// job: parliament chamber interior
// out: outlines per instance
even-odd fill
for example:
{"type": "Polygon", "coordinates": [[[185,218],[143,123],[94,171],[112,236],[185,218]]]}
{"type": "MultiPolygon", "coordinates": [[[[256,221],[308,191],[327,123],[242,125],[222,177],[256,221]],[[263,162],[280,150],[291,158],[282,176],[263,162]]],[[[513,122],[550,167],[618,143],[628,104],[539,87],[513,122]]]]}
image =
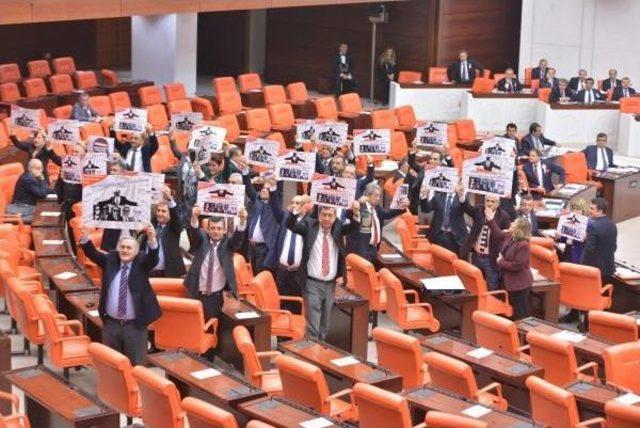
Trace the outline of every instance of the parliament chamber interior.
{"type": "Polygon", "coordinates": [[[173,0],[1,0],[0,13],[0,427],[301,428],[345,427],[388,428],[640,427],[640,156],[640,42],[635,25],[640,18],[640,2],[629,0],[173,0]]]}

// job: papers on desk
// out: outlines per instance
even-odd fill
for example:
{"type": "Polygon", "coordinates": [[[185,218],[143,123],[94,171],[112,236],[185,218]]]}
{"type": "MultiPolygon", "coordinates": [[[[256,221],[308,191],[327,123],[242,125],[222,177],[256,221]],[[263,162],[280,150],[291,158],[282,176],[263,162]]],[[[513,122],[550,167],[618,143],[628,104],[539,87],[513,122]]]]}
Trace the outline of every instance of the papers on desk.
{"type": "Polygon", "coordinates": [[[638,403],[640,403],[640,396],[637,395],[632,393],[626,393],[614,399],[614,401],[627,405],[634,405],[638,403]]]}
{"type": "Polygon", "coordinates": [[[341,367],[358,364],[360,360],[358,360],[352,356],[346,356],[348,357],[344,357],[336,359],[331,360],[330,362],[335,365],[339,367],[341,367]]]}
{"type": "Polygon", "coordinates": [[[328,427],[334,425],[331,421],[326,419],[324,417],[320,417],[303,422],[302,422],[298,425],[302,428],[323,428],[328,427]]]}
{"type": "Polygon", "coordinates": [[[51,194],[47,194],[45,199],[49,201],[57,201],[57,195],[53,193],[51,194]]]}
{"type": "Polygon", "coordinates": [[[201,370],[190,373],[191,376],[194,377],[199,380],[203,380],[209,378],[216,377],[214,376],[218,376],[222,373],[221,372],[213,368],[209,368],[201,370]]]}
{"type": "Polygon", "coordinates": [[[618,277],[624,280],[627,280],[640,279],[640,272],[637,272],[633,270],[623,267],[618,267],[616,268],[615,273],[618,277]]]}
{"type": "Polygon", "coordinates": [[[404,257],[400,254],[394,253],[390,254],[383,254],[380,256],[384,259],[400,259],[404,257]]]}
{"type": "Polygon", "coordinates": [[[362,110],[364,111],[360,111],[359,114],[370,115],[371,113],[371,111],[362,110]]]}
{"type": "Polygon", "coordinates": [[[467,352],[466,355],[470,356],[477,359],[481,359],[493,354],[495,352],[491,350],[482,347],[475,349],[472,351],[467,352]]]}
{"type": "Polygon", "coordinates": [[[559,193],[564,196],[570,196],[574,195],[583,190],[588,186],[577,184],[567,184],[558,190],[559,193]]]}
{"type": "Polygon", "coordinates": [[[578,333],[566,330],[562,330],[551,335],[550,337],[560,340],[567,341],[573,343],[578,343],[586,339],[586,336],[578,333]]]}
{"type": "Polygon", "coordinates": [[[540,281],[547,280],[545,279],[547,278],[540,274],[540,273],[537,269],[533,268],[530,268],[531,272],[533,276],[533,280],[536,281],[540,281]]]}
{"type": "Polygon", "coordinates": [[[544,236],[545,237],[555,239],[556,233],[556,229],[539,229],[540,234],[544,236]]]}
{"type": "Polygon", "coordinates": [[[44,245],[61,245],[65,242],[62,240],[43,240],[42,243],[44,245]]]}
{"type": "Polygon", "coordinates": [[[606,170],[606,172],[617,174],[623,174],[630,173],[638,171],[638,168],[632,167],[611,167],[606,170]]]}
{"type": "Polygon", "coordinates": [[[61,215],[62,214],[61,212],[49,211],[44,211],[40,213],[40,216],[45,217],[57,217],[61,215]]]}
{"type": "Polygon", "coordinates": [[[235,314],[236,319],[245,319],[258,318],[259,316],[259,314],[254,311],[247,311],[245,312],[239,312],[235,314]]]}
{"type": "Polygon", "coordinates": [[[464,285],[460,279],[457,275],[452,275],[450,276],[446,276],[431,278],[425,278],[420,280],[427,290],[463,290],[465,289],[464,285]]]}
{"type": "Polygon", "coordinates": [[[77,274],[73,272],[67,271],[65,271],[54,276],[55,279],[66,280],[67,280],[76,276],[77,276],[77,274]]]}
{"type": "Polygon", "coordinates": [[[91,317],[98,317],[99,315],[99,311],[97,310],[92,310],[87,312],[87,315],[91,317]]]}
{"type": "Polygon", "coordinates": [[[462,411],[461,413],[467,416],[474,418],[479,418],[493,411],[489,408],[485,407],[481,405],[475,405],[473,406],[468,408],[462,411]]]}

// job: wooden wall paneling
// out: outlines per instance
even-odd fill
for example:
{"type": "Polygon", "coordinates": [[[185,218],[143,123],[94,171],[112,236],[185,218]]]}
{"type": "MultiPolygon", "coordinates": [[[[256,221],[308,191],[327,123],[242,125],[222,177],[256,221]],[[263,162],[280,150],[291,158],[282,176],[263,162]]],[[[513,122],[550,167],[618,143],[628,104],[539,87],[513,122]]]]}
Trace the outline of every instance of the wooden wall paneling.
{"type": "Polygon", "coordinates": [[[175,13],[183,13],[198,12],[200,9],[199,0],[120,0],[122,5],[122,15],[126,16],[137,15],[149,15],[175,13]]]}
{"type": "Polygon", "coordinates": [[[0,25],[5,24],[14,24],[31,21],[31,4],[26,0],[18,0],[14,1],[10,0],[4,0],[1,7],[2,11],[0,14],[0,25]]]}
{"type": "Polygon", "coordinates": [[[207,12],[230,11],[256,9],[264,9],[272,7],[272,0],[200,0],[200,12],[207,12]]]}
{"type": "Polygon", "coordinates": [[[108,1],[66,0],[48,0],[46,1],[34,1],[32,8],[32,22],[47,22],[67,20],[81,20],[116,17],[121,16],[122,12],[119,2],[108,1]]]}
{"type": "Polygon", "coordinates": [[[131,18],[126,17],[110,19],[97,20],[96,51],[96,68],[103,68],[128,69],[131,65],[131,18]]]}
{"type": "Polygon", "coordinates": [[[245,47],[248,25],[248,13],[244,11],[230,11],[232,12],[201,13],[198,17],[198,73],[215,76],[237,76],[245,71],[245,47]]]}

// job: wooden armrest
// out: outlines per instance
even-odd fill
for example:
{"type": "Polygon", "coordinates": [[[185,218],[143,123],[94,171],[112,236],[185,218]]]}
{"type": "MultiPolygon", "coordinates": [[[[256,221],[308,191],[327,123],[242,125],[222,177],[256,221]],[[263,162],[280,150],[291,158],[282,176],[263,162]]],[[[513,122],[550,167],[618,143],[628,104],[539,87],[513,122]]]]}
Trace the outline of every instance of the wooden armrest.
{"type": "Polygon", "coordinates": [[[414,303],[403,305],[403,307],[422,307],[426,308],[432,315],[432,307],[430,303],[422,302],[424,303],[414,303]]]}
{"type": "Polygon", "coordinates": [[[488,391],[495,389],[498,397],[501,399],[503,398],[502,395],[502,387],[500,383],[496,382],[493,382],[478,390],[478,393],[490,392],[488,391]]]}
{"type": "Polygon", "coordinates": [[[82,335],[78,335],[80,336],[76,336],[62,337],[57,340],[57,342],[63,342],[76,341],[80,340],[81,341],[85,341],[89,343],[91,342],[91,340],[88,336],[82,335]]]}
{"type": "Polygon", "coordinates": [[[507,291],[505,290],[496,290],[492,291],[489,291],[483,294],[497,296],[500,295],[505,297],[502,299],[505,303],[509,303],[509,296],[507,291]]]}
{"type": "Polygon", "coordinates": [[[610,296],[613,290],[613,284],[608,284],[602,288],[601,291],[601,295],[608,294],[610,296]]]}
{"type": "Polygon", "coordinates": [[[593,370],[593,376],[594,380],[598,380],[598,364],[595,362],[589,362],[579,367],[575,370],[575,374],[577,375],[582,373],[582,372],[586,370],[591,369],[593,370]]]}
{"type": "Polygon", "coordinates": [[[416,290],[411,289],[409,290],[403,290],[403,293],[406,295],[413,295],[414,301],[415,302],[419,302],[419,296],[416,290]]]}
{"type": "Polygon", "coordinates": [[[279,371],[276,369],[272,369],[274,370],[264,371],[259,371],[254,373],[254,376],[258,376],[261,377],[266,375],[275,374],[279,374],[279,371]]]}
{"type": "Polygon", "coordinates": [[[600,417],[596,417],[579,423],[576,426],[576,428],[580,427],[584,427],[591,426],[597,424],[602,428],[606,428],[606,422],[604,418],[600,417]]]}
{"type": "Polygon", "coordinates": [[[305,316],[305,308],[304,301],[302,297],[294,296],[280,296],[280,300],[282,301],[286,301],[297,302],[300,304],[300,311],[302,316],[305,316]]]}
{"type": "Polygon", "coordinates": [[[84,335],[83,327],[80,321],[78,320],[68,320],[66,321],[58,321],[57,324],[59,326],[67,326],[72,328],[72,331],[74,326],[77,327],[76,335],[80,336],[84,335]]]}
{"type": "Polygon", "coordinates": [[[203,330],[203,332],[207,332],[211,329],[214,334],[217,332],[218,320],[217,318],[212,318],[204,325],[203,330]]]}
{"type": "Polygon", "coordinates": [[[328,402],[339,397],[344,395],[351,394],[352,390],[351,388],[347,388],[330,395],[327,397],[326,402],[328,402]]]}
{"type": "Polygon", "coordinates": [[[261,352],[256,352],[256,355],[259,357],[275,357],[283,354],[279,351],[259,351],[261,352]]]}

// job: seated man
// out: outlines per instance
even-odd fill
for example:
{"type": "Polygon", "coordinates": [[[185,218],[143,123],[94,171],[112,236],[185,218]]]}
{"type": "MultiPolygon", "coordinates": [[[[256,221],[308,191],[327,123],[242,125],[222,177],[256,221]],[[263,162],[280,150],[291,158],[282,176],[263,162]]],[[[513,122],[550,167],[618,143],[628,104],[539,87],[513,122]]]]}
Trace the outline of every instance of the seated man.
{"type": "Polygon", "coordinates": [[[522,139],[518,156],[527,156],[532,149],[536,149],[542,151],[544,148],[544,146],[554,146],[556,145],[555,141],[548,139],[543,135],[542,131],[542,127],[537,123],[531,123],[529,130],[529,134],[525,135],[522,139]]]}
{"type": "Polygon", "coordinates": [[[529,223],[531,227],[531,236],[539,235],[539,232],[537,218],[534,209],[534,198],[530,195],[526,194],[521,197],[519,206],[516,212],[516,218],[521,217],[529,223]]]}
{"type": "Polygon", "coordinates": [[[505,77],[499,80],[497,84],[498,90],[502,92],[513,93],[519,93],[522,89],[522,84],[518,80],[512,68],[505,69],[505,77]]]}
{"type": "Polygon", "coordinates": [[[620,85],[615,87],[612,94],[612,101],[618,101],[622,98],[625,98],[630,96],[636,94],[636,90],[630,87],[630,80],[628,77],[624,77],[621,81],[620,85]]]}
{"type": "Polygon", "coordinates": [[[541,159],[541,152],[535,148],[529,151],[529,162],[525,163],[523,167],[529,186],[529,190],[540,195],[553,191],[555,188],[559,188],[566,183],[565,169],[549,160],[545,160],[541,159]],[[559,183],[554,186],[552,179],[552,174],[556,174],[559,178],[559,183]]]}
{"type": "Polygon", "coordinates": [[[607,147],[607,140],[608,138],[606,133],[598,133],[596,141],[596,145],[588,145],[583,151],[586,158],[588,169],[593,170],[604,171],[611,167],[615,167],[613,156],[613,152],[611,148],[607,147]]]}
{"type": "Polygon", "coordinates": [[[78,101],[74,105],[72,110],[71,119],[80,121],[85,122],[95,121],[100,119],[100,115],[91,107],[89,101],[90,97],[88,93],[82,92],[79,96],[78,101]]]}
{"type": "Polygon", "coordinates": [[[476,71],[481,74],[483,70],[481,65],[475,60],[468,58],[468,54],[466,50],[462,50],[459,54],[459,59],[450,65],[447,70],[448,79],[453,82],[464,83],[473,82],[476,76],[476,71]]]}
{"type": "Polygon", "coordinates": [[[577,77],[572,77],[569,82],[569,88],[575,93],[585,89],[587,76],[587,71],[584,69],[580,69],[577,77]]]}
{"type": "Polygon", "coordinates": [[[559,81],[559,79],[555,77],[556,73],[556,72],[555,68],[548,68],[545,76],[541,79],[540,78],[539,87],[542,88],[550,88],[554,89],[554,88],[558,87],[559,81]]]}
{"type": "Polygon", "coordinates": [[[540,59],[539,64],[537,67],[532,68],[531,73],[531,79],[538,79],[542,80],[546,75],[548,70],[548,62],[547,60],[543,58],[544,59],[540,59]]]}
{"type": "Polygon", "coordinates": [[[587,78],[585,82],[585,89],[578,91],[574,97],[574,101],[586,104],[591,104],[597,101],[604,101],[604,98],[601,93],[597,90],[593,88],[594,84],[594,80],[591,78],[587,78]]]}
{"type": "Polygon", "coordinates": [[[568,83],[566,79],[559,79],[557,86],[552,88],[549,99],[549,103],[558,102],[570,102],[573,98],[573,91],[568,87],[568,83]]]}
{"type": "Polygon", "coordinates": [[[35,158],[28,161],[27,170],[17,180],[12,201],[6,208],[7,214],[21,214],[24,221],[31,221],[34,214],[36,202],[45,198],[49,192],[47,182],[43,173],[43,165],[41,161],[35,158]]]}
{"type": "Polygon", "coordinates": [[[613,89],[620,86],[621,84],[621,80],[617,78],[617,70],[615,69],[610,69],[608,73],[609,75],[608,79],[603,80],[602,83],[602,90],[603,92],[607,92],[608,90],[613,89]]]}
{"type": "Polygon", "coordinates": [[[348,45],[345,43],[341,43],[338,52],[334,58],[333,63],[333,69],[334,91],[336,96],[346,93],[354,92],[358,88],[353,73],[353,63],[350,55],[348,52],[348,45]]]}
{"type": "Polygon", "coordinates": [[[520,141],[518,137],[517,136],[517,125],[514,123],[508,123],[506,127],[506,131],[504,135],[501,137],[511,139],[515,142],[517,148],[518,147],[520,146],[520,141]]]}

